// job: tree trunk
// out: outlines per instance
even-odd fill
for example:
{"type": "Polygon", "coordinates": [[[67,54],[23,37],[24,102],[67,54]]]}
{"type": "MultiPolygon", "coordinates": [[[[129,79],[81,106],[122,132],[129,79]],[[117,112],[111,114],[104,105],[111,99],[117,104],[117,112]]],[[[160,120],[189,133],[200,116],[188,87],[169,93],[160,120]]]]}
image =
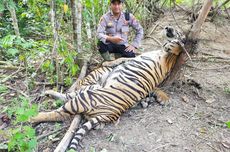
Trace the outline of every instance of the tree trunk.
{"type": "Polygon", "coordinates": [[[58,46],[58,36],[57,27],[56,12],[56,7],[55,0],[51,0],[50,4],[51,10],[50,9],[51,18],[51,22],[53,34],[53,38],[54,42],[52,50],[52,63],[55,63],[56,69],[57,80],[56,81],[56,87],[58,88],[60,73],[59,65],[58,56],[57,50],[58,46]]]}
{"type": "Polygon", "coordinates": [[[18,24],[16,13],[14,8],[10,8],[8,5],[7,7],[10,12],[12,20],[12,23],[14,28],[15,34],[16,36],[20,36],[20,34],[18,24]]]}
{"type": "Polygon", "coordinates": [[[82,51],[82,33],[81,35],[82,27],[82,2],[83,1],[79,0],[77,2],[77,24],[78,22],[77,27],[77,49],[78,53],[81,53],[82,51]]]}
{"type": "Polygon", "coordinates": [[[72,17],[73,31],[73,38],[75,46],[76,52],[77,50],[77,24],[78,26],[77,19],[77,9],[76,0],[71,0],[71,9],[72,17]]]}

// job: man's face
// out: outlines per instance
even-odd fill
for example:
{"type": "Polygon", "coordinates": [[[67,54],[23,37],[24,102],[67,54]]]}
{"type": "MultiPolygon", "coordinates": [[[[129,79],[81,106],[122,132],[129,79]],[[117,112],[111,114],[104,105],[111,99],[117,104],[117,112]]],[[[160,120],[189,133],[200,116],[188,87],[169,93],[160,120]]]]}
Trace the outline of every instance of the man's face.
{"type": "Polygon", "coordinates": [[[122,3],[117,1],[113,2],[115,3],[111,3],[110,7],[111,9],[114,14],[119,14],[122,10],[122,3]]]}

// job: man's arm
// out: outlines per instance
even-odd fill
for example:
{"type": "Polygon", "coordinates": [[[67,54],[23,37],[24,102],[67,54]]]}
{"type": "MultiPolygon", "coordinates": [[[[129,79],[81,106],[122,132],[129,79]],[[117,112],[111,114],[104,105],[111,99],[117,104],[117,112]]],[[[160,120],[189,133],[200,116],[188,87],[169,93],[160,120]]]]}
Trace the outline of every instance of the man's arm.
{"type": "Polygon", "coordinates": [[[136,48],[138,48],[140,45],[141,40],[143,37],[143,28],[140,24],[138,20],[133,16],[135,15],[130,14],[130,25],[135,29],[136,33],[135,37],[131,45],[135,47],[136,48]]]}
{"type": "Polygon", "coordinates": [[[99,22],[97,30],[97,38],[104,43],[106,43],[107,41],[117,44],[115,43],[120,43],[120,42],[124,40],[120,37],[114,36],[115,37],[106,35],[106,22],[104,18],[104,16],[102,16],[99,22]]]}
{"type": "Polygon", "coordinates": [[[97,30],[97,38],[104,43],[106,43],[107,38],[108,36],[106,34],[106,22],[104,18],[104,16],[102,16],[99,22],[97,30]]]}

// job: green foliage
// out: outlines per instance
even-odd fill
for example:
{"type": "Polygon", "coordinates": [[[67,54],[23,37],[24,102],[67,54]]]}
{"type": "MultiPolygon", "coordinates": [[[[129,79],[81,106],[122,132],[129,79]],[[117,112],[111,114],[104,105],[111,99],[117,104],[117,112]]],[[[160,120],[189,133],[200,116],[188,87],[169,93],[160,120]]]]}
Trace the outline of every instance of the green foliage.
{"type": "Polygon", "coordinates": [[[55,102],[53,102],[53,106],[56,108],[62,107],[61,106],[65,103],[61,100],[55,100],[55,102]]]}
{"type": "Polygon", "coordinates": [[[19,53],[23,51],[27,51],[33,47],[34,45],[34,41],[32,40],[27,40],[27,41],[24,39],[20,37],[18,37],[14,35],[8,35],[6,36],[2,39],[0,40],[0,44],[3,48],[3,53],[5,53],[5,57],[9,58],[7,59],[14,58],[19,55],[19,53]]]}
{"type": "Polygon", "coordinates": [[[28,125],[23,125],[25,126],[19,125],[29,120],[29,118],[36,115],[38,111],[38,109],[36,105],[30,105],[29,101],[26,98],[22,97],[17,98],[19,99],[15,99],[12,103],[16,104],[16,105],[8,107],[7,112],[9,116],[12,120],[14,115],[17,118],[12,122],[19,127],[17,127],[14,129],[9,129],[10,134],[10,138],[8,144],[8,150],[11,151],[29,152],[34,150],[37,144],[36,136],[35,133],[35,129],[28,125]]]}
{"type": "Polygon", "coordinates": [[[8,88],[4,85],[0,85],[0,94],[8,92],[8,88]]]}
{"type": "Polygon", "coordinates": [[[226,87],[225,89],[224,87],[224,92],[228,94],[230,94],[230,87],[226,87]]]}
{"type": "Polygon", "coordinates": [[[37,144],[36,136],[35,135],[35,131],[32,127],[28,126],[22,126],[22,127],[15,129],[11,130],[12,135],[11,136],[10,140],[8,144],[8,150],[11,151],[29,152],[33,151],[37,144]]]}
{"type": "Polygon", "coordinates": [[[225,123],[230,130],[230,121],[229,121],[225,123]]]}

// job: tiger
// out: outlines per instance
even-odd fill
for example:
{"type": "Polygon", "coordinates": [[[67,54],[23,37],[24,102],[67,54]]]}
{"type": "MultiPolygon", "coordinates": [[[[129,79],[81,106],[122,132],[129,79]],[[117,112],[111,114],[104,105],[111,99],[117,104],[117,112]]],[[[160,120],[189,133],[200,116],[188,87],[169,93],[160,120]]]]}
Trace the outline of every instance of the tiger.
{"type": "Polygon", "coordinates": [[[165,43],[162,50],[156,50],[144,53],[134,58],[120,58],[114,61],[103,63],[103,67],[96,72],[94,71],[79,83],[80,85],[79,90],[78,90],[71,94],[67,94],[65,97],[68,101],[61,107],[56,110],[48,112],[41,112],[36,116],[30,119],[31,123],[54,121],[60,121],[65,120],[70,117],[77,114],[82,114],[88,119],[76,132],[69,146],[69,149],[78,150],[80,142],[85,134],[92,129],[103,123],[109,123],[117,121],[121,115],[123,113],[134,106],[149,94],[149,93],[154,92],[158,98],[158,102],[162,104],[166,104],[169,102],[169,98],[166,93],[161,90],[157,87],[163,82],[175,64],[179,54],[183,51],[180,40],[174,39],[165,43]],[[101,72],[98,76],[97,74],[101,72]]]}

